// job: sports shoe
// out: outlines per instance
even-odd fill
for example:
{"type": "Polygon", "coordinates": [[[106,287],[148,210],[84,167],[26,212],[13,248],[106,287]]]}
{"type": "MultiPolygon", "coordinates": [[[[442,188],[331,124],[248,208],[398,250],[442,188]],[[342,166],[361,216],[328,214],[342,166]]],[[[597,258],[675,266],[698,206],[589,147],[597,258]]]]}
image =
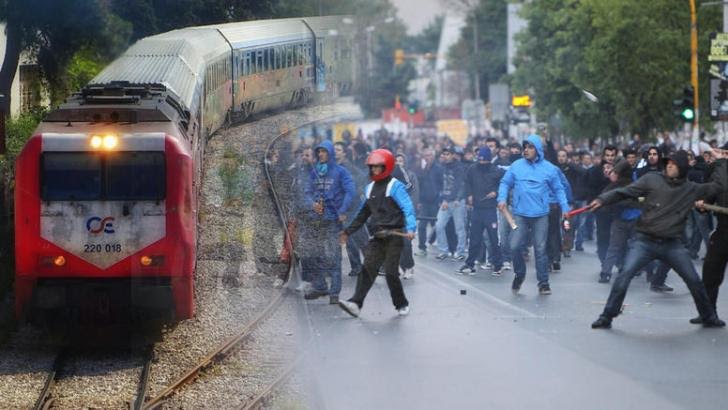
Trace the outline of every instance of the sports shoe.
{"type": "Polygon", "coordinates": [[[331,295],[329,298],[329,304],[337,304],[339,303],[339,299],[338,295],[331,295]]]}
{"type": "Polygon", "coordinates": [[[314,289],[304,294],[304,299],[309,300],[314,300],[319,298],[320,297],[327,296],[329,291],[325,290],[318,290],[314,289]]]}
{"type": "Polygon", "coordinates": [[[605,274],[607,275],[600,274],[600,277],[598,281],[600,283],[609,283],[611,278],[611,275],[609,274],[605,274]]]}
{"type": "Polygon", "coordinates": [[[539,287],[539,294],[542,295],[551,295],[552,293],[552,292],[549,285],[544,285],[539,287]]]}
{"type": "Polygon", "coordinates": [[[594,329],[608,329],[612,327],[611,322],[613,321],[612,320],[604,316],[599,316],[599,318],[591,324],[591,328],[594,329]]]}
{"type": "Polygon", "coordinates": [[[503,264],[502,270],[511,270],[512,268],[511,262],[505,261],[503,264]]]}
{"type": "Polygon", "coordinates": [[[655,292],[671,292],[675,289],[665,284],[660,284],[662,285],[651,285],[649,289],[655,292]]]}
{"type": "Polygon", "coordinates": [[[339,301],[338,304],[340,308],[353,317],[358,317],[360,313],[360,308],[356,303],[349,301],[339,301]]]}
{"type": "Polygon", "coordinates": [[[427,256],[427,250],[425,249],[420,249],[413,253],[417,256],[427,256]]]}
{"type": "Polygon", "coordinates": [[[476,269],[467,265],[463,265],[463,266],[456,270],[455,272],[459,274],[467,274],[471,275],[476,273],[476,269]]]}
{"type": "Polygon", "coordinates": [[[552,272],[557,273],[561,271],[561,266],[560,262],[553,262],[552,265],[552,272]]]}
{"type": "Polygon", "coordinates": [[[494,268],[491,273],[492,276],[495,276],[500,277],[502,274],[501,269],[498,269],[494,268]]]}
{"type": "Polygon", "coordinates": [[[438,260],[442,260],[441,261],[446,259],[449,255],[446,253],[442,253],[436,256],[437,261],[438,260]]]}
{"type": "Polygon", "coordinates": [[[722,320],[720,319],[716,316],[715,316],[710,319],[702,321],[702,323],[703,327],[708,328],[714,328],[725,327],[726,323],[722,320]]]}
{"type": "Polygon", "coordinates": [[[274,282],[273,283],[273,287],[277,289],[281,288],[285,284],[284,280],[280,278],[276,278],[274,282]]]}
{"type": "Polygon", "coordinates": [[[359,274],[359,270],[351,270],[348,274],[348,276],[353,277],[358,276],[359,274]]]}
{"type": "Polygon", "coordinates": [[[303,281],[294,289],[298,292],[304,292],[308,290],[310,286],[310,283],[305,281],[303,281]]]}
{"type": "Polygon", "coordinates": [[[702,324],[703,322],[702,317],[698,316],[689,320],[689,323],[694,324],[702,324]]]}
{"type": "Polygon", "coordinates": [[[408,305],[397,309],[397,311],[400,316],[404,316],[408,315],[409,311],[410,310],[408,305]]]}
{"type": "Polygon", "coordinates": [[[514,277],[512,284],[512,292],[514,293],[518,293],[523,282],[525,278],[522,278],[514,277]]]}
{"type": "Polygon", "coordinates": [[[454,255],[453,253],[452,259],[456,261],[464,260],[465,259],[465,255],[459,253],[455,253],[454,255]]]}
{"type": "Polygon", "coordinates": [[[584,250],[584,248],[582,247],[577,247],[576,246],[575,251],[579,252],[583,252],[584,250]]]}
{"type": "Polygon", "coordinates": [[[493,267],[492,263],[488,262],[487,262],[481,266],[483,266],[483,269],[491,269],[493,267]]]}
{"type": "Polygon", "coordinates": [[[414,274],[414,269],[412,268],[408,269],[405,269],[403,274],[402,277],[403,279],[407,280],[413,278],[414,274]]]}

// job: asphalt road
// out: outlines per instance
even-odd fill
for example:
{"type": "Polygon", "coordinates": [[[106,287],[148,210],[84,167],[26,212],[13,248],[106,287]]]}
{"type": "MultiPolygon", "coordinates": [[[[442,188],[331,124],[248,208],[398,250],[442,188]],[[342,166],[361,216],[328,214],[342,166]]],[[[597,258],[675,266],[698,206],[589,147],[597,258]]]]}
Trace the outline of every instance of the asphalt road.
{"type": "MultiPolygon", "coordinates": [[[[671,409],[675,408],[728,409],[728,329],[705,329],[687,322],[697,314],[687,288],[673,272],[667,279],[676,291],[669,294],[652,293],[643,277],[635,278],[628,294],[624,314],[615,319],[611,330],[591,330],[590,325],[603,308],[610,286],[597,283],[598,265],[592,242],[588,242],[585,251],[562,261],[562,272],[551,274],[552,296],[538,296],[531,257],[527,277],[519,295],[511,294],[512,270],[497,278],[482,269],[474,277],[453,274],[461,262],[435,260],[433,255],[416,258],[415,278],[404,282],[411,309],[410,316],[399,317],[393,307],[384,278],[378,278],[363,307],[361,317],[356,320],[323,300],[309,302],[312,325],[315,331],[315,346],[308,356],[306,374],[316,378],[325,409],[671,409]]],[[[728,288],[719,301],[719,316],[728,319],[728,288]]],[[[343,299],[352,295],[355,278],[344,276],[343,299]]],[[[344,260],[344,272],[348,272],[348,262],[344,260]]]]}

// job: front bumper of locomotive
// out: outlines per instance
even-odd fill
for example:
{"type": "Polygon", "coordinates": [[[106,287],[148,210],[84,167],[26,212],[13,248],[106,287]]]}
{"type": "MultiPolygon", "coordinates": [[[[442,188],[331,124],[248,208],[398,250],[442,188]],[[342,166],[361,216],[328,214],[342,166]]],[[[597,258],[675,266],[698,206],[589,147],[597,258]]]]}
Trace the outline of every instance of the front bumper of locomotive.
{"type": "Polygon", "coordinates": [[[134,324],[152,321],[163,322],[172,322],[175,318],[175,303],[173,295],[173,288],[170,277],[153,277],[149,278],[117,278],[95,279],[66,278],[40,279],[35,284],[30,303],[26,312],[28,320],[32,323],[44,325],[52,324],[85,325],[134,324]]]}

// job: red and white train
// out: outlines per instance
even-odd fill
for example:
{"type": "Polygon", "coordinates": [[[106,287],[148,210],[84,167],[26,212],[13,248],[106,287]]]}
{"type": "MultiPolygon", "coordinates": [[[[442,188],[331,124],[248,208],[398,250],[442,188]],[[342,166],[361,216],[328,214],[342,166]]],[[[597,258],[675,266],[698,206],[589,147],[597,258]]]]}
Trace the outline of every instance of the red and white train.
{"type": "Polygon", "coordinates": [[[67,317],[90,321],[104,319],[123,320],[128,312],[172,321],[194,316],[194,273],[196,257],[198,198],[204,149],[208,137],[228,122],[244,119],[254,113],[302,105],[320,96],[332,97],[349,91],[353,78],[352,44],[353,28],[348,17],[322,17],[237,23],[181,29],[141,39],[91,81],[89,85],[44,119],[17,159],[15,193],[16,263],[16,313],[19,318],[46,319],[67,317]]]}

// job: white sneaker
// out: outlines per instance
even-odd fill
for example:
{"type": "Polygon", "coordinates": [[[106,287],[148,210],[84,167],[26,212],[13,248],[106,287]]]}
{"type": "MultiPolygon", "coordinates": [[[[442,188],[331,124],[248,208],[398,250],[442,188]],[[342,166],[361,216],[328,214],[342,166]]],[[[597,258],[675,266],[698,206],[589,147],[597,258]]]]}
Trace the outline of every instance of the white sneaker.
{"type": "Polygon", "coordinates": [[[412,279],[414,274],[414,269],[412,268],[408,269],[405,269],[403,274],[402,277],[404,280],[412,279]]]}
{"type": "Polygon", "coordinates": [[[278,278],[273,282],[273,287],[277,289],[282,287],[283,286],[285,282],[282,279],[278,278]]]}
{"type": "Polygon", "coordinates": [[[298,292],[303,292],[309,289],[309,282],[302,281],[295,289],[298,292]]]}
{"type": "Polygon", "coordinates": [[[410,308],[409,310],[409,306],[405,306],[397,310],[399,315],[401,316],[405,316],[408,315],[410,308]]]}
{"type": "Polygon", "coordinates": [[[511,263],[506,261],[503,264],[502,270],[511,270],[512,268],[511,263]]]}
{"type": "Polygon", "coordinates": [[[358,305],[356,303],[349,301],[344,301],[340,300],[338,303],[339,307],[347,313],[353,317],[358,317],[360,313],[360,309],[358,305]]]}

